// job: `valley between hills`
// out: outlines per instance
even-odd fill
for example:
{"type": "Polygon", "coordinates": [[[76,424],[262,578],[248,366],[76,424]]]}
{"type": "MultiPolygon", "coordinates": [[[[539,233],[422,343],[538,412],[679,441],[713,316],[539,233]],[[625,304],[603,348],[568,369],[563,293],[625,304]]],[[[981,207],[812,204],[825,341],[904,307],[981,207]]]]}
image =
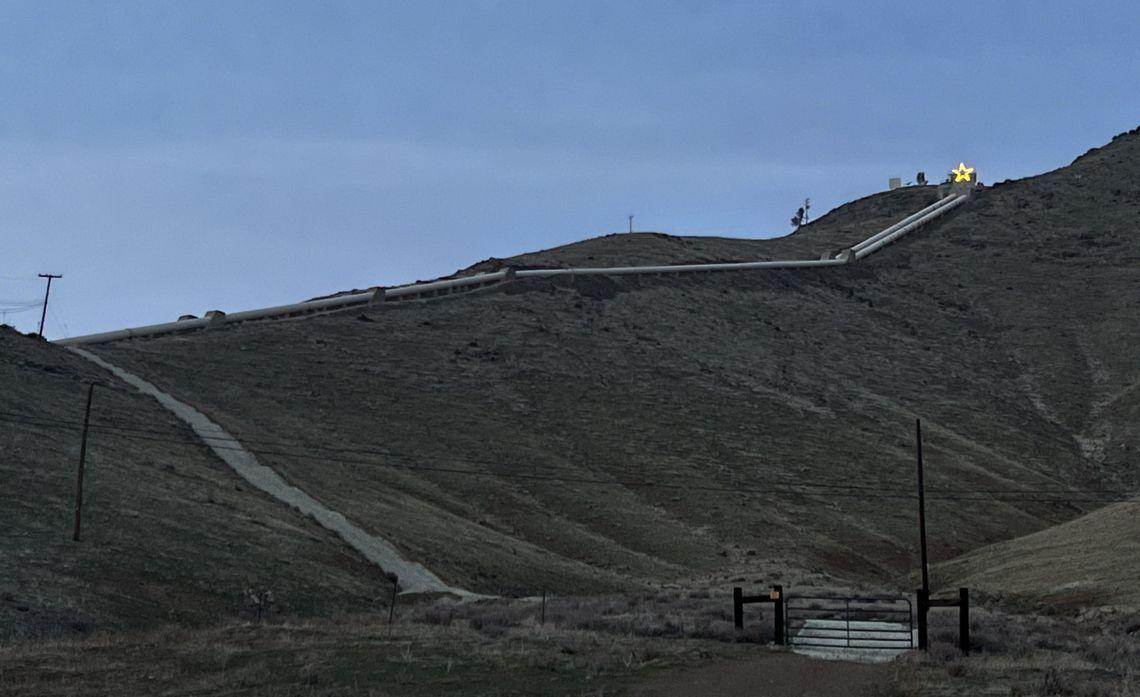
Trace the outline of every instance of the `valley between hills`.
{"type": "MultiPolygon", "coordinates": [[[[1135,578],[1137,464],[1140,430],[1140,128],[1043,175],[980,187],[964,206],[866,259],[840,267],[671,276],[522,279],[477,293],[93,346],[89,350],[199,409],[290,482],[458,588],[501,599],[580,598],[578,609],[639,598],[681,616],[688,598],[698,602],[689,627],[703,626],[709,642],[733,635],[711,608],[728,609],[723,593],[742,583],[906,593],[917,586],[913,421],[923,421],[933,587],[944,591],[967,584],[994,613],[1096,613],[1097,627],[1140,603],[1135,578]]],[[[383,614],[389,600],[385,570],[363,560],[332,533],[240,481],[189,429],[154,402],[63,347],[0,330],[0,533],[0,629],[19,676],[42,675],[54,659],[24,643],[179,628],[215,643],[218,618],[251,620],[248,590],[273,590],[273,613],[299,623],[304,649],[317,652],[329,618],[383,614]],[[70,541],[74,472],[86,388],[95,382],[82,544],[70,541]]],[[[850,246],[937,199],[936,187],[907,187],[846,203],[787,237],[759,240],[625,233],[472,265],[457,275],[489,270],[812,258],[850,246]]],[[[656,646],[654,637],[620,651],[656,651],[686,665],[699,658],[656,646]]],[[[422,626],[444,625],[429,597],[413,611],[422,626]]],[[[468,617],[463,640],[502,645],[468,617]]],[[[158,639],[135,646],[142,656],[169,645],[158,639]]],[[[405,626],[400,641],[433,641],[405,626]]],[[[344,631],[370,642],[368,624],[344,631]]],[[[606,663],[598,676],[632,670],[606,663]]],[[[737,655],[731,641],[715,655],[737,655]]]]}

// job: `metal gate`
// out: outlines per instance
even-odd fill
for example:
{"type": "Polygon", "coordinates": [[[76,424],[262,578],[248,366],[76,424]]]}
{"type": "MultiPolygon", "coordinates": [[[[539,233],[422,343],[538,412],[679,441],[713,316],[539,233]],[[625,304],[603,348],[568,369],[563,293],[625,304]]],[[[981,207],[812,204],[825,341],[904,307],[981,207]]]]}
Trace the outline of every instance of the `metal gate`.
{"type": "Polygon", "coordinates": [[[785,641],[790,646],[904,651],[914,647],[912,602],[904,596],[874,596],[852,597],[818,596],[797,596],[787,595],[786,602],[785,641]]]}

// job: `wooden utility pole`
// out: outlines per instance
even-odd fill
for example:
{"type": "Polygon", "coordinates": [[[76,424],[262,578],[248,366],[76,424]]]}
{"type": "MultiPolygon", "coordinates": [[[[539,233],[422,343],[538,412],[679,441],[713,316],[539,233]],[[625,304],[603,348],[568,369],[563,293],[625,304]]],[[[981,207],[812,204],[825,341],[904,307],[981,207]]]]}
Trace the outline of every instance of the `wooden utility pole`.
{"type": "Polygon", "coordinates": [[[634,215],[630,214],[629,216],[628,214],[629,229],[629,233],[633,233],[634,229],[633,224],[634,219],[634,215]]]}
{"type": "Polygon", "coordinates": [[[918,649],[923,650],[928,649],[928,633],[927,620],[930,598],[925,510],[923,458],[921,420],[916,418],[916,450],[920,545],[922,586],[917,593],[918,649]]]}
{"type": "Polygon", "coordinates": [[[928,570],[927,540],[925,507],[922,434],[920,418],[916,420],[917,483],[919,515],[920,548],[921,558],[922,589],[928,594],[930,589],[928,570]]]}
{"type": "Polygon", "coordinates": [[[86,452],[88,439],[89,423],[93,393],[94,383],[89,386],[86,404],[79,456],[76,495],[73,541],[80,541],[81,531],[81,513],[82,509],[84,476],[86,452]]]}
{"type": "Polygon", "coordinates": [[[48,278],[48,290],[43,292],[43,310],[40,316],[40,339],[43,339],[43,321],[48,318],[48,298],[51,293],[51,278],[64,278],[58,274],[40,274],[40,278],[48,278]]]}
{"type": "Polygon", "coordinates": [[[394,615],[398,594],[398,576],[394,573],[385,574],[392,584],[392,588],[389,607],[388,622],[389,635],[391,634],[394,615]]]}

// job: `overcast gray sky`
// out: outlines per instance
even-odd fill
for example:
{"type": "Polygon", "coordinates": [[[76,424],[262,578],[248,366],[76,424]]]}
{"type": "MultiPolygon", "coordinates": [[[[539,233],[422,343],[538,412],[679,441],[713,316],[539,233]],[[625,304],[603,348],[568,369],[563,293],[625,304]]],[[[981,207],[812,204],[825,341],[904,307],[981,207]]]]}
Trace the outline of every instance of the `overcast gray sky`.
{"type": "MultiPolygon", "coordinates": [[[[1056,168],[1140,122],[1140,2],[887,3],[883,2],[498,2],[8,2],[0,0],[0,312],[40,298],[39,271],[65,274],[54,286],[48,338],[172,320],[182,313],[242,309],[296,301],[335,290],[435,277],[490,256],[504,256],[621,230],[632,212],[640,230],[759,237],[786,235],[797,202],[810,195],[817,213],[924,169],[935,178],[964,158],[989,182],[1056,168]]],[[[25,332],[37,328],[37,309],[0,316],[25,332]]]]}

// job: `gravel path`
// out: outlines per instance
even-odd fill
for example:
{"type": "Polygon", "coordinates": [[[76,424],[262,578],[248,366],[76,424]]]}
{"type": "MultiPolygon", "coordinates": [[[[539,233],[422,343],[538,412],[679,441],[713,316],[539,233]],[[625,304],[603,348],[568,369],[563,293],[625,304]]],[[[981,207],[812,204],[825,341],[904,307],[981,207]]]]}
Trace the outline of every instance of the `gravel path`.
{"type": "Polygon", "coordinates": [[[401,593],[447,592],[464,597],[473,596],[470,592],[449,586],[424,566],[404,559],[392,545],[383,539],[369,534],[346,519],[344,515],[327,507],[303,491],[285,481],[276,471],[262,464],[233,437],[199,411],[163,392],[152,384],[82,349],[69,347],[72,351],[109,371],[141,392],[150,396],[190,426],[221,459],[249,483],[284,503],[315,519],[320,525],[336,533],[368,560],[388,572],[398,575],[401,593]]]}

